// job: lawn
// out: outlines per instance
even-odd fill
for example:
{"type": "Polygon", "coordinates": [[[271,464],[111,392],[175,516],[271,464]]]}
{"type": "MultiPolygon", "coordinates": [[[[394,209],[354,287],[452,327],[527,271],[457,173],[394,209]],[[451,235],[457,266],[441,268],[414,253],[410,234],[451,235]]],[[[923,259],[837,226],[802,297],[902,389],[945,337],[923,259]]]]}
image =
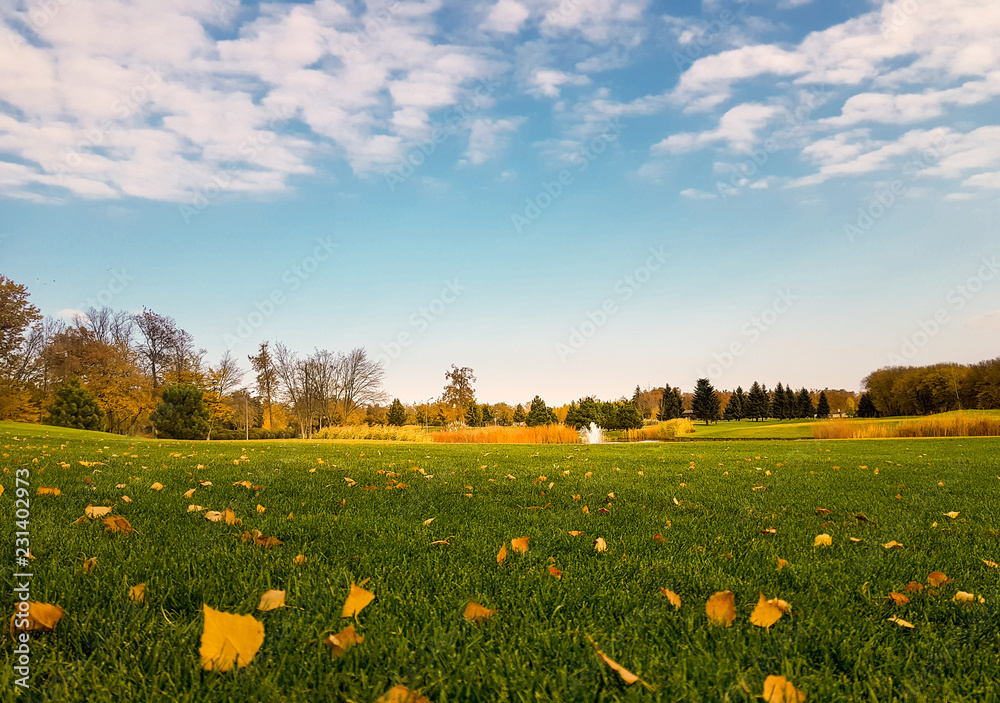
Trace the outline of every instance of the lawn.
{"type": "MultiPolygon", "coordinates": [[[[27,468],[30,482],[31,598],[66,610],[53,633],[31,635],[32,700],[106,702],[163,698],[173,701],[375,701],[394,684],[420,690],[430,701],[758,701],[767,675],[783,675],[813,701],[997,701],[999,571],[982,561],[1000,562],[1000,443],[994,439],[685,442],[660,444],[554,445],[452,445],[284,441],[196,443],[140,440],[26,425],[0,424],[3,530],[9,544],[14,541],[15,470],[27,468]],[[204,606],[256,617],[265,627],[264,643],[248,667],[227,673],[204,671],[199,653],[204,606]],[[118,536],[105,532],[99,520],[74,525],[88,504],[113,507],[137,532],[118,536]],[[767,630],[749,622],[760,593],[790,602],[792,610],[767,630]],[[708,624],[706,599],[723,589],[735,593],[736,617],[730,628],[708,624]],[[352,583],[364,582],[377,598],[353,619],[339,617],[352,583]],[[322,640],[352,623],[365,640],[336,660],[322,640]],[[590,638],[611,658],[649,683],[628,685],[597,657],[590,638]],[[284,589],[288,608],[256,612],[259,597],[268,589],[284,589]],[[498,612],[482,625],[467,623],[461,615],[470,600],[498,612]],[[234,511],[242,526],[210,521],[187,506],[234,511]],[[284,543],[268,549],[241,541],[241,532],[255,529],[284,543]],[[952,601],[959,589],[985,598],[984,604],[952,601]],[[129,588],[145,582],[146,603],[130,602],[129,588]],[[930,590],[927,575],[941,571],[953,580],[930,590]],[[530,535],[528,553],[514,553],[510,540],[530,535]],[[676,610],[659,589],[677,592],[682,606],[676,610]],[[40,486],[60,487],[60,496],[34,495],[40,486]],[[908,594],[909,605],[895,605],[889,592],[908,594]],[[812,546],[821,532],[833,538],[830,547],[812,546]],[[509,554],[501,566],[495,556],[503,543],[509,554]],[[892,616],[912,623],[911,629],[886,620],[892,616]],[[88,574],[82,565],[90,556],[98,560],[88,574]],[[910,581],[924,584],[921,592],[907,592],[910,581]],[[599,536],[608,550],[594,551],[599,536]]],[[[6,698],[14,688],[12,644],[7,639],[0,684],[6,698]]]]}

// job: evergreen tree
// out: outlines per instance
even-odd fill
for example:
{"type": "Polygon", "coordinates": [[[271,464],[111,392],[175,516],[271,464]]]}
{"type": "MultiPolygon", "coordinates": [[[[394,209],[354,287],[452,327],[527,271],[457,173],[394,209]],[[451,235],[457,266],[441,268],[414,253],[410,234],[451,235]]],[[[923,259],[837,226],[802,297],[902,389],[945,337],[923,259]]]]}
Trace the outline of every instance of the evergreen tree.
{"type": "Polygon", "coordinates": [[[49,416],[47,423],[57,426],[88,430],[103,430],[105,415],[95,396],[81,386],[79,380],[75,378],[60,387],[56,393],[53,404],[48,408],[49,416]]]}
{"type": "Polygon", "coordinates": [[[724,410],[723,419],[728,420],[743,420],[747,415],[747,407],[748,399],[742,388],[738,386],[729,399],[724,410]]]}
{"type": "Polygon", "coordinates": [[[514,409],[513,418],[513,422],[516,424],[524,423],[526,419],[525,411],[522,405],[518,404],[514,409]]]}
{"type": "Polygon", "coordinates": [[[859,400],[856,416],[862,418],[872,418],[877,417],[878,414],[874,404],[869,394],[866,391],[859,400]]]}
{"type": "Polygon", "coordinates": [[[185,384],[178,384],[163,388],[162,399],[150,417],[158,437],[178,439],[203,439],[209,431],[209,412],[204,402],[202,390],[193,385],[185,384]]]}
{"type": "Polygon", "coordinates": [[[829,417],[830,413],[830,406],[825,391],[821,391],[818,401],[816,412],[817,417],[821,418],[821,419],[829,417]]]}
{"type": "Polygon", "coordinates": [[[683,416],[683,398],[679,388],[675,388],[667,384],[661,397],[657,415],[657,419],[663,421],[681,417],[683,416]]]}
{"type": "Polygon", "coordinates": [[[639,410],[633,402],[623,400],[616,403],[615,412],[617,429],[625,430],[627,434],[630,430],[641,429],[643,426],[643,418],[639,410]]]}
{"type": "Polygon", "coordinates": [[[785,393],[783,385],[779,382],[774,389],[771,395],[770,404],[770,416],[776,419],[783,420],[788,418],[788,410],[785,393]]]}
{"type": "Polygon", "coordinates": [[[717,422],[721,414],[720,401],[718,395],[707,378],[697,379],[692,407],[695,418],[702,420],[707,424],[711,422],[717,422]]]}
{"type": "Polygon", "coordinates": [[[479,405],[474,400],[469,403],[465,413],[465,421],[468,426],[473,427],[481,426],[483,421],[482,415],[482,411],[479,405]]]}
{"type": "Polygon", "coordinates": [[[798,393],[796,403],[798,412],[797,415],[801,418],[813,418],[816,414],[816,409],[811,399],[809,392],[803,386],[798,393]]]}
{"type": "Polygon", "coordinates": [[[755,381],[754,381],[749,392],[745,406],[745,411],[746,417],[755,420],[762,420],[769,416],[769,400],[766,388],[755,381]]]}
{"type": "Polygon", "coordinates": [[[797,410],[797,399],[796,394],[789,384],[785,389],[785,404],[786,415],[788,419],[798,417],[797,410]]]}
{"type": "Polygon", "coordinates": [[[406,420],[406,413],[402,404],[398,398],[393,400],[387,416],[387,425],[401,426],[405,424],[406,420]]]}
{"type": "Polygon", "coordinates": [[[482,424],[487,425],[492,424],[495,418],[495,415],[492,408],[488,404],[484,404],[480,406],[482,417],[482,424]]]}
{"type": "Polygon", "coordinates": [[[557,423],[558,421],[553,410],[547,407],[542,399],[536,395],[532,401],[527,415],[525,419],[525,424],[530,427],[538,426],[557,423]]]}

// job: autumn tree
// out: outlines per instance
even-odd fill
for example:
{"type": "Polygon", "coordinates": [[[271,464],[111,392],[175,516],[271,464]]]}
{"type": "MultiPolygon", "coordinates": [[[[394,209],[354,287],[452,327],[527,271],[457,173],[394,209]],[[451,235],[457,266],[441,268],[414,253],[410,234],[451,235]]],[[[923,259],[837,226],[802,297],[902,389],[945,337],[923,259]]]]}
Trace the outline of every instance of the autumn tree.
{"type": "Polygon", "coordinates": [[[102,430],[105,422],[105,414],[94,395],[82,388],[78,379],[74,379],[62,385],[56,393],[55,400],[48,410],[49,416],[47,420],[48,424],[65,427],[88,430],[102,430]]]}
{"type": "Polygon", "coordinates": [[[720,416],[720,403],[719,398],[715,390],[707,378],[697,379],[692,406],[692,410],[694,415],[697,419],[702,420],[707,424],[711,422],[717,422],[720,416]]]}
{"type": "Polygon", "coordinates": [[[257,355],[247,355],[252,370],[255,374],[257,391],[264,404],[264,408],[267,414],[267,423],[265,429],[272,429],[274,425],[273,403],[276,395],[278,379],[272,358],[268,348],[270,342],[262,342],[259,347],[257,355]]]}
{"type": "Polygon", "coordinates": [[[176,384],[195,383],[199,381],[200,364],[202,352],[195,351],[192,336],[177,326],[173,318],[145,309],[140,313],[133,316],[138,339],[135,347],[151,380],[153,387],[157,388],[168,379],[176,384]]]}
{"type": "Polygon", "coordinates": [[[31,404],[30,389],[27,382],[28,368],[26,364],[27,356],[24,349],[26,332],[32,324],[41,318],[39,310],[28,302],[27,288],[0,274],[0,420],[29,420],[38,410],[31,404]]]}
{"type": "Polygon", "coordinates": [[[387,417],[387,424],[397,426],[403,426],[406,422],[406,412],[402,404],[398,398],[395,398],[390,407],[387,417]]]}
{"type": "Polygon", "coordinates": [[[226,350],[217,365],[209,367],[206,377],[206,386],[204,400],[209,413],[209,426],[207,439],[211,440],[211,433],[216,424],[230,420],[233,414],[232,409],[225,401],[226,397],[235,387],[242,377],[243,373],[229,350],[226,350]]]}
{"type": "Polygon", "coordinates": [[[472,385],[477,381],[472,368],[466,367],[458,367],[452,363],[451,370],[444,372],[447,382],[441,399],[443,403],[456,406],[462,414],[475,399],[475,392],[472,385]]]}
{"type": "Polygon", "coordinates": [[[164,387],[161,401],[156,407],[151,417],[157,436],[176,439],[201,439],[209,432],[209,412],[204,402],[204,393],[199,387],[189,384],[178,384],[164,387]]]}

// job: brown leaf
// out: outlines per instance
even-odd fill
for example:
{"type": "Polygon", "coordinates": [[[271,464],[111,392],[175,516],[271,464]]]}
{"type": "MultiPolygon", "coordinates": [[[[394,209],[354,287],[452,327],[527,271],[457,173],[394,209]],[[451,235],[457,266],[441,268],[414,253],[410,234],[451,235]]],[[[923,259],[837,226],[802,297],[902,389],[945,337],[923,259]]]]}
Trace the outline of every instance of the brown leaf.
{"type": "Polygon", "coordinates": [[[934,571],[928,575],[927,580],[931,587],[937,587],[945,583],[953,581],[942,572],[938,571],[934,571]]]}
{"type": "Polygon", "coordinates": [[[38,602],[28,601],[26,606],[27,612],[22,611],[20,607],[15,607],[15,615],[11,617],[10,630],[11,638],[18,632],[26,631],[51,632],[64,614],[64,610],[59,606],[38,602]]]}
{"type": "Polygon", "coordinates": [[[85,560],[83,566],[83,571],[85,574],[90,572],[95,568],[97,561],[97,557],[92,557],[85,560]]]}
{"type": "Polygon", "coordinates": [[[115,533],[128,534],[135,531],[127,519],[121,516],[116,515],[105,517],[102,522],[107,532],[115,533]]]}
{"type": "Polygon", "coordinates": [[[905,605],[910,602],[909,598],[904,594],[893,592],[889,592],[889,598],[893,600],[896,605],[905,605]]]}
{"type": "Polygon", "coordinates": [[[561,580],[562,571],[553,565],[549,565],[548,568],[549,573],[554,577],[561,580]]]}
{"type": "Polygon", "coordinates": [[[731,626],[736,616],[734,595],[731,591],[725,590],[713,594],[708,600],[706,604],[706,612],[711,625],[718,625],[727,627],[731,626]]]}
{"type": "Polygon", "coordinates": [[[780,619],[784,613],[783,609],[779,607],[774,603],[768,601],[762,592],[760,592],[758,602],[750,616],[751,623],[761,627],[768,628],[780,619]]]}
{"type": "Polygon", "coordinates": [[[199,651],[204,669],[225,672],[230,670],[235,666],[241,668],[247,666],[257,653],[264,640],[264,625],[251,616],[232,614],[215,610],[203,604],[205,622],[199,651]]]}
{"type": "Polygon", "coordinates": [[[909,592],[919,592],[923,590],[924,586],[920,583],[912,581],[907,584],[906,589],[909,592]]]}
{"type": "Polygon", "coordinates": [[[396,685],[391,688],[376,701],[376,703],[432,703],[429,699],[419,695],[419,691],[412,691],[406,687],[401,685],[396,685]]]}
{"type": "Polygon", "coordinates": [[[660,591],[668,600],[675,608],[675,611],[681,607],[681,600],[678,594],[669,589],[664,588],[660,587],[660,591]]]}
{"type": "Polygon", "coordinates": [[[512,539],[511,544],[512,550],[523,553],[527,553],[529,551],[528,542],[529,544],[530,535],[525,537],[512,539]]]}
{"type": "Polygon", "coordinates": [[[653,537],[653,541],[657,543],[658,544],[663,544],[664,540],[664,536],[660,533],[656,533],[653,537]]]}
{"type": "Polygon", "coordinates": [[[777,570],[781,570],[786,566],[788,565],[788,561],[780,557],[777,557],[777,570]]]}
{"type": "Polygon", "coordinates": [[[324,642],[331,650],[333,658],[339,658],[352,647],[363,642],[364,638],[357,634],[353,625],[349,625],[338,633],[329,635],[324,642]]]}
{"type": "Polygon", "coordinates": [[[505,544],[501,546],[496,558],[498,565],[502,565],[506,559],[507,555],[506,545],[505,544]]]}
{"type": "Polygon", "coordinates": [[[463,616],[466,621],[475,624],[481,624],[490,618],[490,617],[498,611],[486,608],[472,601],[469,601],[464,611],[463,616]]]}
{"type": "Polygon", "coordinates": [[[791,682],[781,676],[769,675],[764,682],[763,696],[765,703],[803,703],[806,699],[806,694],[795,688],[791,682]]]}
{"type": "Polygon", "coordinates": [[[823,515],[831,513],[831,510],[822,508],[816,508],[816,513],[820,515],[823,515]]]}
{"type": "Polygon", "coordinates": [[[343,606],[342,613],[342,617],[354,617],[376,598],[374,594],[357,585],[352,583],[350,592],[343,606]]]}

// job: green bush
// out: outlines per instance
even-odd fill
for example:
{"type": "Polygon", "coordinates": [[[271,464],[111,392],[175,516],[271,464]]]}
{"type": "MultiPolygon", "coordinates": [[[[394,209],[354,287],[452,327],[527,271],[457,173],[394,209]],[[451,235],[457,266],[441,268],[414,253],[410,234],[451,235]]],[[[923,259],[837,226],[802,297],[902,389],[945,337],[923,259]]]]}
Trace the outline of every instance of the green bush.
{"type": "Polygon", "coordinates": [[[105,414],[94,395],[82,387],[78,379],[74,379],[59,388],[53,403],[48,409],[49,415],[48,424],[70,428],[89,430],[102,430],[105,422],[105,414]]]}

